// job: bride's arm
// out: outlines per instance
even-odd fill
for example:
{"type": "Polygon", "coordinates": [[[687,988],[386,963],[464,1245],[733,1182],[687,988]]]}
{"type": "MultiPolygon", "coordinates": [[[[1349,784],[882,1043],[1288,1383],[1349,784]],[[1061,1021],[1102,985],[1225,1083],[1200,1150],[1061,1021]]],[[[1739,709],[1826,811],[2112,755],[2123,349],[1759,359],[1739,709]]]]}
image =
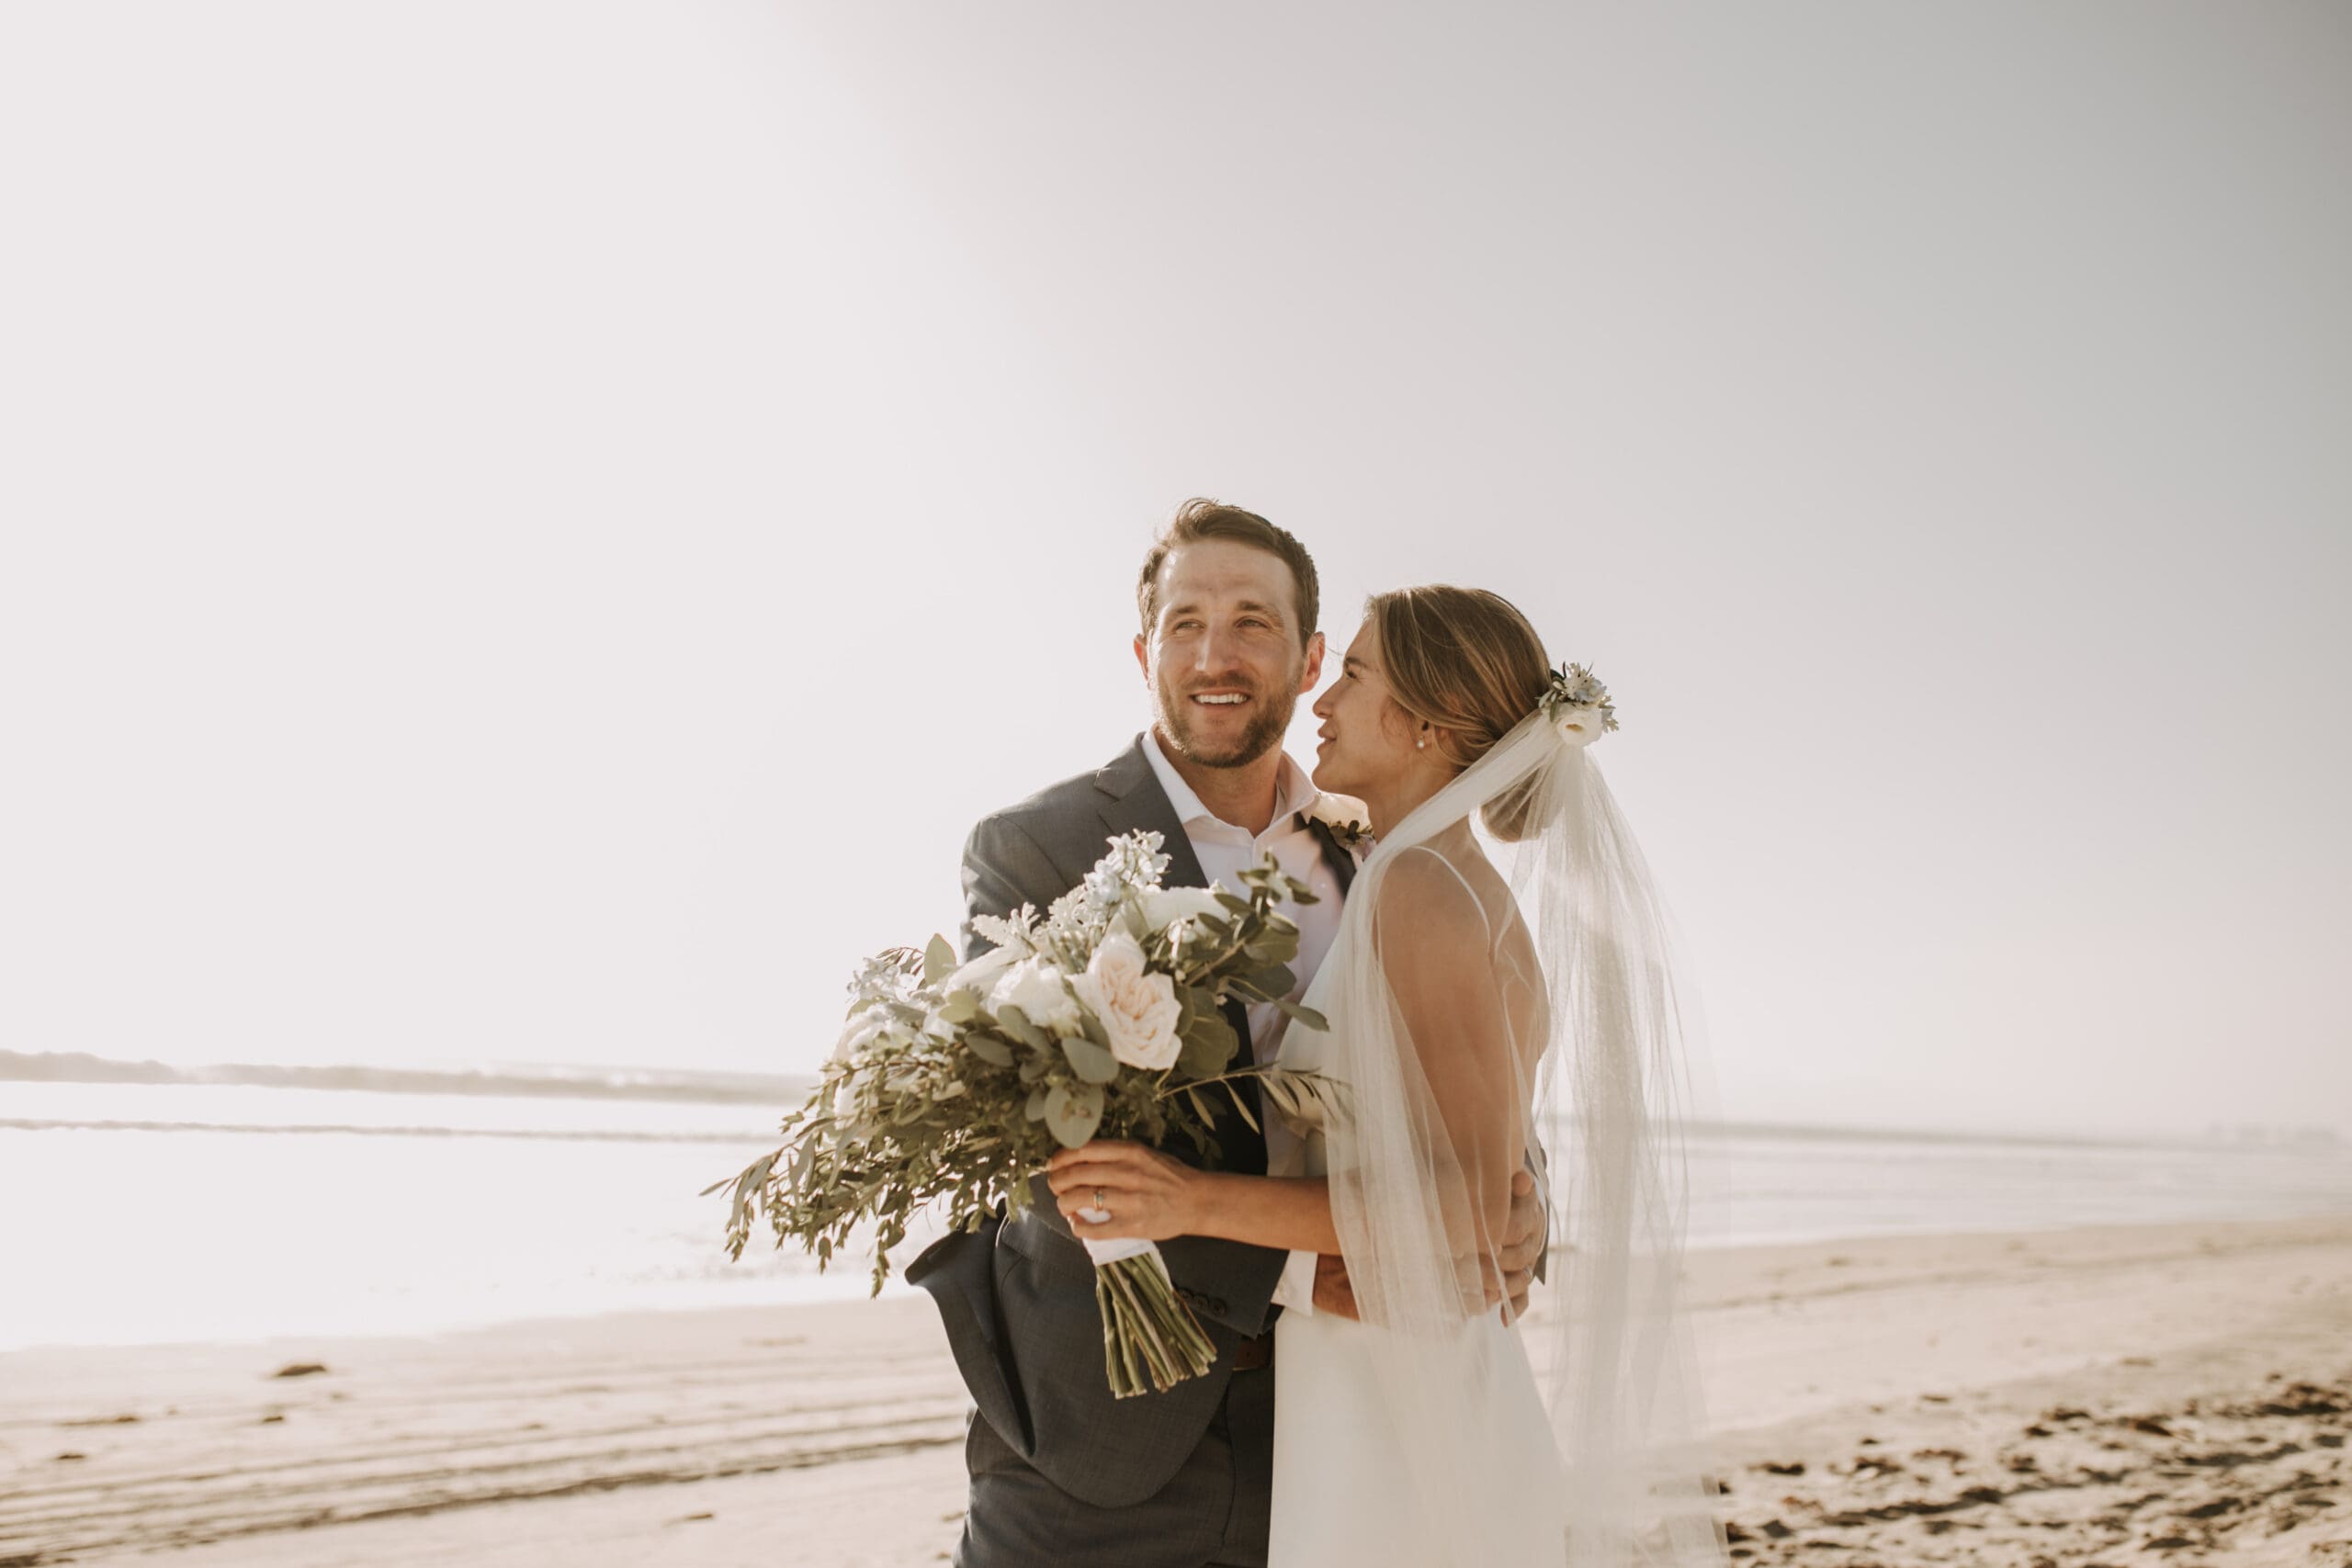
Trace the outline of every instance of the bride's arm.
{"type": "Polygon", "coordinates": [[[1331,1215],[1328,1184],[1323,1178],[1282,1178],[1200,1170],[1139,1143],[1099,1139],[1079,1149],[1058,1152],[1048,1165],[1048,1183],[1074,1234],[1084,1239],[1102,1240],[1133,1237],[1158,1241],[1182,1235],[1213,1236],[1279,1250],[1337,1254],[1341,1250],[1331,1215]],[[1089,1220],[1098,1191],[1111,1219],[1103,1224],[1089,1220]]]}
{"type": "MultiPolygon", "coordinates": [[[[1446,857],[1417,845],[1399,857],[1382,886],[1373,929],[1373,947],[1394,1007],[1389,1021],[1396,1035],[1389,1049],[1405,1054],[1410,1065],[1396,1083],[1401,1101],[1388,1114],[1404,1117],[1430,1179],[1425,1190],[1457,1256],[1495,1254],[1510,1232],[1512,1179],[1525,1166],[1524,1117],[1532,1094],[1514,1041],[1487,910],[1446,857]]],[[[1393,1127],[1386,1131],[1393,1140],[1408,1129],[1393,1127]]]]}
{"type": "Polygon", "coordinates": [[[1192,1234],[1215,1235],[1283,1250],[1337,1255],[1341,1247],[1332,1218],[1328,1180],[1321,1177],[1283,1178],[1216,1172],[1197,1172],[1192,1234]]]}
{"type": "MultiPolygon", "coordinates": [[[[1449,1252],[1467,1312],[1499,1297],[1504,1276],[1498,1255],[1513,1234],[1512,1181],[1525,1163],[1521,1115],[1527,1100],[1495,971],[1487,918],[1464,879],[1437,853],[1407,852],[1387,875],[1374,938],[1392,1010],[1393,1046],[1411,1055],[1406,1100],[1393,1114],[1414,1119],[1415,1136],[1387,1140],[1392,1146],[1417,1145],[1429,1214],[1422,1229],[1449,1252]]],[[[1198,1170],[1139,1143],[1101,1140],[1052,1156],[1047,1182],[1074,1235],[1085,1239],[1216,1237],[1288,1251],[1344,1255],[1325,1178],[1276,1178],[1198,1170]]]]}

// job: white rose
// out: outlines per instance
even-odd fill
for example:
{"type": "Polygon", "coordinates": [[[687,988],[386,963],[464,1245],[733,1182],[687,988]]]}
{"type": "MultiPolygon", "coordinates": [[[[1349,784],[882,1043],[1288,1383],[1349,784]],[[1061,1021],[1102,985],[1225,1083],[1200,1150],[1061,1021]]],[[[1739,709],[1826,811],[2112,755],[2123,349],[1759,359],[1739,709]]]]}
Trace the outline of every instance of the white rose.
{"type": "Polygon", "coordinates": [[[1369,811],[1362,802],[1352,797],[1327,793],[1318,795],[1307,812],[1311,819],[1325,826],[1344,850],[1360,859],[1368,852],[1371,841],[1369,811]]]}
{"type": "Polygon", "coordinates": [[[1599,738],[1604,729],[1605,716],[1599,705],[1562,705],[1555,711],[1553,720],[1554,726],[1564,742],[1572,747],[1582,748],[1599,738]]]}
{"type": "Polygon", "coordinates": [[[1328,793],[1320,794],[1310,808],[1309,815],[1312,818],[1334,829],[1351,827],[1362,828],[1369,821],[1368,808],[1357,798],[1328,793]]]}
{"type": "Polygon", "coordinates": [[[1154,931],[1162,931],[1178,919],[1205,914],[1229,920],[1232,915],[1218,903],[1215,890],[1196,887],[1176,887],[1152,890],[1142,895],[1141,908],[1147,925],[1154,931]]]}
{"type": "Polygon", "coordinates": [[[1017,1007],[1030,1021],[1060,1036],[1079,1033],[1082,1026],[1079,1010],[1065,987],[1063,972],[1048,959],[1031,958],[1011,967],[998,983],[991,996],[991,1010],[1000,1010],[1008,1005],[1017,1007]]]}
{"type": "Polygon", "coordinates": [[[1175,1064],[1182,1044],[1176,1031],[1182,1010],[1169,975],[1148,971],[1142,948],[1123,931],[1105,940],[1095,951],[1085,972],[1073,979],[1074,989],[1102,1022],[1114,1057],[1123,1064],[1148,1070],[1160,1070],[1175,1064]]]}

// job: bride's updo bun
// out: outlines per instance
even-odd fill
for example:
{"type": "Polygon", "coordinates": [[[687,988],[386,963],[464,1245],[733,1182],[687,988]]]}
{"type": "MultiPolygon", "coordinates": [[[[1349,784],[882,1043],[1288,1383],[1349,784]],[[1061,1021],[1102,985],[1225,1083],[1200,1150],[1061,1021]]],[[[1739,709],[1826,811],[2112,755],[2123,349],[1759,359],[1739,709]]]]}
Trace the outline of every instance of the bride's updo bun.
{"type": "MultiPolygon", "coordinates": [[[[1366,618],[1374,630],[1389,695],[1409,716],[1438,728],[1437,748],[1445,762],[1464,770],[1537,707],[1551,683],[1552,670],[1541,639],[1524,615],[1502,597],[1487,591],[1430,584],[1375,594],[1367,601],[1366,618]]],[[[1507,841],[1523,837],[1531,801],[1525,790],[1511,790],[1488,802],[1482,814],[1489,830],[1507,841]]]]}

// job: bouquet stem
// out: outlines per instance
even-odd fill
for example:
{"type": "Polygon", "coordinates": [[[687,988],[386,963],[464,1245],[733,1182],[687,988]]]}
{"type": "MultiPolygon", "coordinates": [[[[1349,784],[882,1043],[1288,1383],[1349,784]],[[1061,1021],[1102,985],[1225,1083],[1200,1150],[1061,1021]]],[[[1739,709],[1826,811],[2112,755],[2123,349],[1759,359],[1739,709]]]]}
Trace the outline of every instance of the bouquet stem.
{"type": "Polygon", "coordinates": [[[1106,1372],[1112,1393],[1119,1399],[1170,1390],[1178,1382],[1206,1373],[1215,1365],[1216,1348],[1187,1306],[1176,1294],[1155,1251],[1101,1263],[1096,1268],[1097,1305],[1103,1324],[1106,1372]]]}

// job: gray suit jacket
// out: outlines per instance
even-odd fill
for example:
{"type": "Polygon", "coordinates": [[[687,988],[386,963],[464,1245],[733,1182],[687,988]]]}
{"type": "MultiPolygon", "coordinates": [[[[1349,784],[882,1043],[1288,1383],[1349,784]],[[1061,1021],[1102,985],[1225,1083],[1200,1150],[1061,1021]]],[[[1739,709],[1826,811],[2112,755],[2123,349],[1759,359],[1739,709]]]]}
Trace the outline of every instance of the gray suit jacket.
{"type": "MultiPolygon", "coordinates": [[[[1028,1212],[942,1239],[908,1267],[907,1279],[934,1295],[954,1354],[980,1414],[1011,1449],[1064,1492],[1100,1507],[1129,1506],[1162,1490],[1198,1444],[1223,1396],[1236,1347],[1267,1330],[1286,1252],[1215,1238],[1180,1237],[1160,1243],[1171,1278],[1220,1352],[1216,1369],[1169,1392],[1115,1401],[1107,1388],[1091,1264],[1039,1178],[1028,1212]]],[[[1207,882],[1138,739],[1102,769],[1065,781],[979,822],[967,843],[963,872],[969,914],[1004,915],[1025,902],[1042,908],[1082,880],[1114,836],[1138,829],[1159,830],[1170,860],[1167,885],[1202,886],[1207,882]]],[[[1264,1142],[1227,1105],[1216,1129],[1222,1168],[1264,1171],[1264,1142]]],[[[1353,876],[1353,859],[1317,824],[1315,829],[1344,890],[1353,876]]],[[[1250,1062],[1250,1036],[1242,1009],[1227,1004],[1242,1046],[1236,1066],[1250,1062]]],[[[1178,1139],[1167,1152],[1192,1160],[1190,1142],[1178,1139]]],[[[967,956],[985,947],[966,928],[967,956]]]]}

